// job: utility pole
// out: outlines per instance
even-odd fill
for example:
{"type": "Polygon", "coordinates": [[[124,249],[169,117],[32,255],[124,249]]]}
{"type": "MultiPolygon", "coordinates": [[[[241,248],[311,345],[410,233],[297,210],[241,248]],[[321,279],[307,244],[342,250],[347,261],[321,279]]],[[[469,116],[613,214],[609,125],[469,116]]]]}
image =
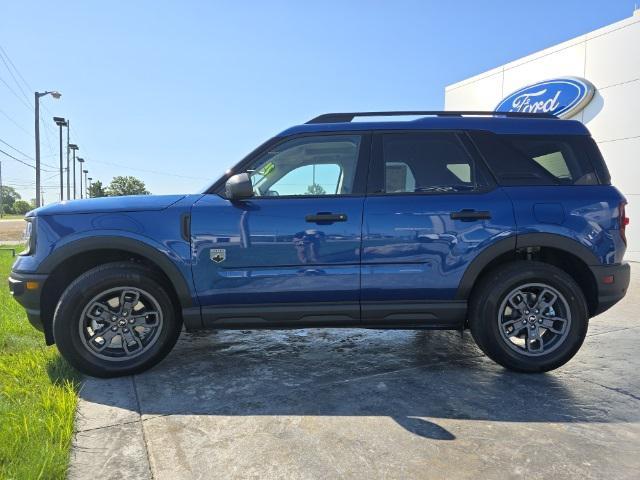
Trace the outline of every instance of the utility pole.
{"type": "Polygon", "coordinates": [[[62,96],[59,92],[55,91],[38,92],[34,92],[35,106],[35,149],[36,157],[35,155],[36,183],[36,208],[41,207],[41,190],[40,185],[41,181],[40,158],[40,133],[39,124],[40,120],[39,115],[39,102],[40,98],[50,94],[54,99],[58,99],[62,96]]]}
{"type": "Polygon", "coordinates": [[[68,124],[65,119],[61,117],[53,117],[54,122],[59,126],[59,160],[60,182],[60,201],[64,201],[63,171],[63,160],[62,137],[62,128],[68,124]]]}

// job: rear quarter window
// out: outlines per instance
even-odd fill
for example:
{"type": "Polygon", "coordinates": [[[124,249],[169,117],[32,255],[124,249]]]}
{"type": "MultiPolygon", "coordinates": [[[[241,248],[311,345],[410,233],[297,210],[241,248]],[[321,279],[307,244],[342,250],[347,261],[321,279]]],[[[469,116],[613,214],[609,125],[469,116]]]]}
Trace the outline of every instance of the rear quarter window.
{"type": "Polygon", "coordinates": [[[499,183],[503,185],[593,185],[601,183],[594,167],[589,149],[589,137],[582,136],[528,135],[501,135],[485,132],[473,132],[472,137],[499,183]]]}

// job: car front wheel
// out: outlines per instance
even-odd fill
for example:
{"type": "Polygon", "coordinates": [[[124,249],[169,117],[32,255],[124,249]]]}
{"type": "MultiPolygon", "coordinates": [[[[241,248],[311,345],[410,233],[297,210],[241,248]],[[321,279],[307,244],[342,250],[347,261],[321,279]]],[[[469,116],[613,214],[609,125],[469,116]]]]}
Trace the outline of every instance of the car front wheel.
{"type": "Polygon", "coordinates": [[[138,264],[120,262],[99,266],[83,274],[70,284],[61,296],[54,314],[53,325],[54,339],[63,357],[78,370],[89,375],[100,377],[110,377],[137,373],[147,369],[159,362],[169,353],[178,338],[182,323],[175,304],[154,271],[138,264]]]}

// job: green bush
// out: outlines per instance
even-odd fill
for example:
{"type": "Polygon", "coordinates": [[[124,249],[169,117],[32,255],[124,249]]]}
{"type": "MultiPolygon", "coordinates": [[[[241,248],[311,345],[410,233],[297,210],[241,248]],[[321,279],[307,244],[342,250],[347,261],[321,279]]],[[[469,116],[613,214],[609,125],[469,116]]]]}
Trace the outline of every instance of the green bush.
{"type": "Polygon", "coordinates": [[[13,209],[13,213],[23,215],[34,208],[30,203],[24,200],[17,200],[14,202],[13,209]]]}

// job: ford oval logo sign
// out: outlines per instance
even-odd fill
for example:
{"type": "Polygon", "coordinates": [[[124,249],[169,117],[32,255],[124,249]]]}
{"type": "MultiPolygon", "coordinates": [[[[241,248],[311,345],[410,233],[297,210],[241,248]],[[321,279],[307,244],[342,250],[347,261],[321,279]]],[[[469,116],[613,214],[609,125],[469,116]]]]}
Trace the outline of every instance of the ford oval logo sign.
{"type": "Polygon", "coordinates": [[[550,113],[561,118],[569,118],[573,116],[585,107],[593,97],[595,90],[594,86],[587,80],[575,77],[565,77],[561,78],[543,81],[523,88],[511,94],[502,100],[495,109],[496,112],[550,113]]]}

